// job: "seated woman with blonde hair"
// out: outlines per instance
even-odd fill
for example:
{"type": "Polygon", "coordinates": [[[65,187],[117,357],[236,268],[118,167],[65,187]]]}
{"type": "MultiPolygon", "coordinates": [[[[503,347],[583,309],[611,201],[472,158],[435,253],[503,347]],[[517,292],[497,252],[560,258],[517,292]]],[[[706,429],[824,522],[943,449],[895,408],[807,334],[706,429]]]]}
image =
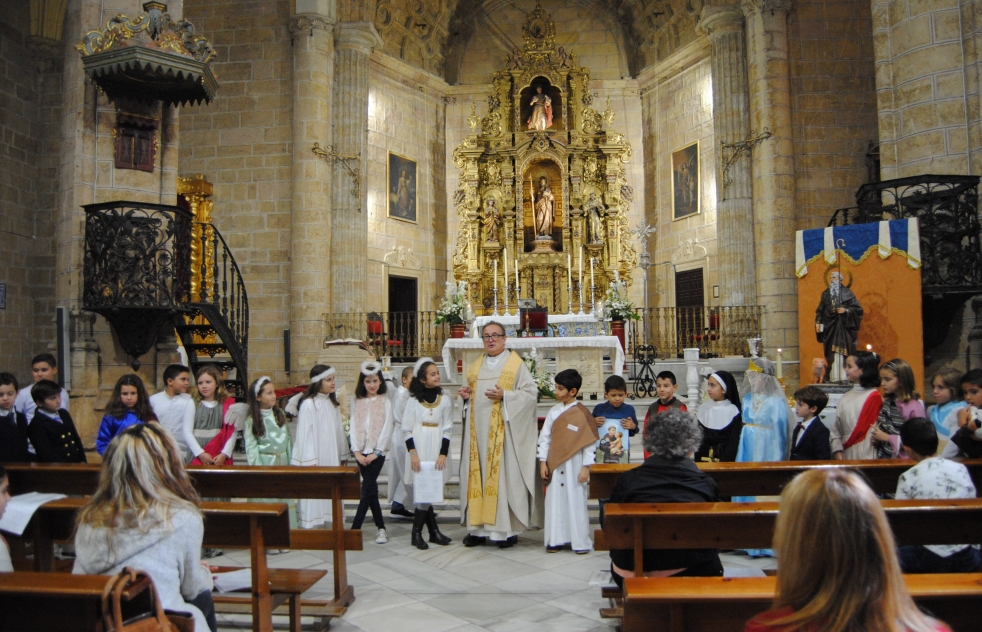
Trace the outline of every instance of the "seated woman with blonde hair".
{"type": "Polygon", "coordinates": [[[781,560],[777,575],[777,589],[773,609],[752,619],[745,627],[745,632],[940,632],[949,630],[945,625],[921,613],[907,591],[898,561],[893,534],[879,500],[858,473],[842,470],[813,470],[797,476],[782,493],[773,542],[781,560]]]}
{"type": "Polygon", "coordinates": [[[126,567],[144,571],[153,579],[163,607],[168,610],[190,612],[194,615],[196,632],[216,631],[217,626],[211,594],[212,581],[209,569],[202,564],[200,557],[203,535],[203,521],[199,498],[184,468],[181,452],[167,431],[157,423],[131,425],[116,436],[106,450],[97,490],[77,515],[75,540],[76,559],[72,573],[114,575],[126,567]]]}

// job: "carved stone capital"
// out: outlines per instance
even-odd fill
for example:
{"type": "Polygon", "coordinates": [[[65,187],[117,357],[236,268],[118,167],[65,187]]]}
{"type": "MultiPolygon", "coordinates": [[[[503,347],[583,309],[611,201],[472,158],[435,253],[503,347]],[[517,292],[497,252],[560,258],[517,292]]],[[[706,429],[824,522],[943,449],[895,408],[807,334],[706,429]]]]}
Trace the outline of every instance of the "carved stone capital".
{"type": "Polygon", "coordinates": [[[382,47],[384,42],[372,22],[345,22],[340,24],[337,34],[336,45],[337,49],[354,49],[367,55],[371,53],[373,49],[382,47]]]}
{"type": "Polygon", "coordinates": [[[333,29],[334,23],[323,16],[316,14],[298,14],[291,17],[288,24],[288,27],[292,37],[296,38],[304,35],[313,36],[315,30],[321,30],[329,32],[333,29]]]}
{"type": "Polygon", "coordinates": [[[769,11],[771,12],[782,11],[786,13],[790,12],[793,5],[792,0],[742,0],[742,8],[745,15],[749,17],[758,13],[769,11]]]}
{"type": "Polygon", "coordinates": [[[744,13],[737,5],[718,6],[711,6],[707,5],[702,10],[698,27],[703,32],[707,34],[711,40],[723,34],[734,32],[743,32],[745,21],[744,13]]]}

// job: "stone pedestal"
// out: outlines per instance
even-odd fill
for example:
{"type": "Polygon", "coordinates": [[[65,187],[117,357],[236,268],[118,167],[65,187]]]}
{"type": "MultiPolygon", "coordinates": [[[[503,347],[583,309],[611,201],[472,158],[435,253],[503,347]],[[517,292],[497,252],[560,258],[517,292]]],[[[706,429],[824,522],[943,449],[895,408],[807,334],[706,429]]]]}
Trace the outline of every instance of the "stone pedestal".
{"type": "Polygon", "coordinates": [[[316,142],[323,148],[332,143],[332,122],[334,58],[333,22],[330,16],[313,13],[293,15],[289,24],[293,42],[293,130],[291,242],[291,370],[302,376],[311,367],[324,339],[323,314],[330,311],[331,279],[331,223],[327,220],[331,211],[332,165],[310,151],[316,142]]]}

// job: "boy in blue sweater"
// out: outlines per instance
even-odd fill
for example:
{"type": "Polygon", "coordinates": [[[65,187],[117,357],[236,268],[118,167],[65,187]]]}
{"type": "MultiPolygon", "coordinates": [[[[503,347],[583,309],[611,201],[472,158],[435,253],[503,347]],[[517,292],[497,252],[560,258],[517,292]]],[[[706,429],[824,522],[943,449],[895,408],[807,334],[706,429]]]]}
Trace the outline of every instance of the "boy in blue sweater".
{"type": "Polygon", "coordinates": [[[638,429],[636,412],[633,406],[624,403],[627,396],[627,386],[625,380],[618,376],[610,376],[604,383],[606,401],[596,406],[593,411],[601,438],[598,444],[596,463],[628,463],[630,454],[629,445],[629,437],[635,435],[638,429]]]}

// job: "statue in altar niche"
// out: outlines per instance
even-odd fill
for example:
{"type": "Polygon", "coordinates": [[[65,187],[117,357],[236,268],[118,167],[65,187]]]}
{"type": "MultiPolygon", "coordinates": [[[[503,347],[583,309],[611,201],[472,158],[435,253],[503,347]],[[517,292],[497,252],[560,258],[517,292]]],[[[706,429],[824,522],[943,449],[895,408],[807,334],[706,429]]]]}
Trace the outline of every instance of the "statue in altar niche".
{"type": "Polygon", "coordinates": [[[842,283],[842,275],[840,270],[830,268],[828,274],[828,288],[822,294],[816,312],[816,333],[818,342],[823,343],[829,380],[833,382],[845,381],[845,362],[847,357],[855,351],[858,343],[858,335],[864,314],[863,308],[850,288],[842,283]]]}
{"type": "Polygon", "coordinates": [[[501,219],[501,215],[494,198],[490,198],[486,201],[485,212],[483,221],[485,229],[486,242],[493,243],[498,243],[500,230],[501,219]]]}
{"type": "Polygon", "coordinates": [[[545,176],[539,176],[538,185],[539,190],[537,195],[533,189],[532,199],[535,221],[535,233],[537,237],[549,237],[551,238],[555,214],[555,198],[547,179],[545,176]]]}
{"type": "Polygon", "coordinates": [[[605,215],[605,206],[598,198],[596,192],[591,192],[588,201],[584,204],[583,209],[587,222],[587,233],[588,243],[593,244],[599,244],[604,243],[604,237],[603,218],[605,215]]]}
{"type": "Polygon", "coordinates": [[[529,130],[543,131],[551,127],[553,122],[552,100],[548,95],[544,94],[543,87],[540,85],[536,87],[536,94],[531,98],[530,105],[532,108],[532,112],[527,124],[529,130]]]}

